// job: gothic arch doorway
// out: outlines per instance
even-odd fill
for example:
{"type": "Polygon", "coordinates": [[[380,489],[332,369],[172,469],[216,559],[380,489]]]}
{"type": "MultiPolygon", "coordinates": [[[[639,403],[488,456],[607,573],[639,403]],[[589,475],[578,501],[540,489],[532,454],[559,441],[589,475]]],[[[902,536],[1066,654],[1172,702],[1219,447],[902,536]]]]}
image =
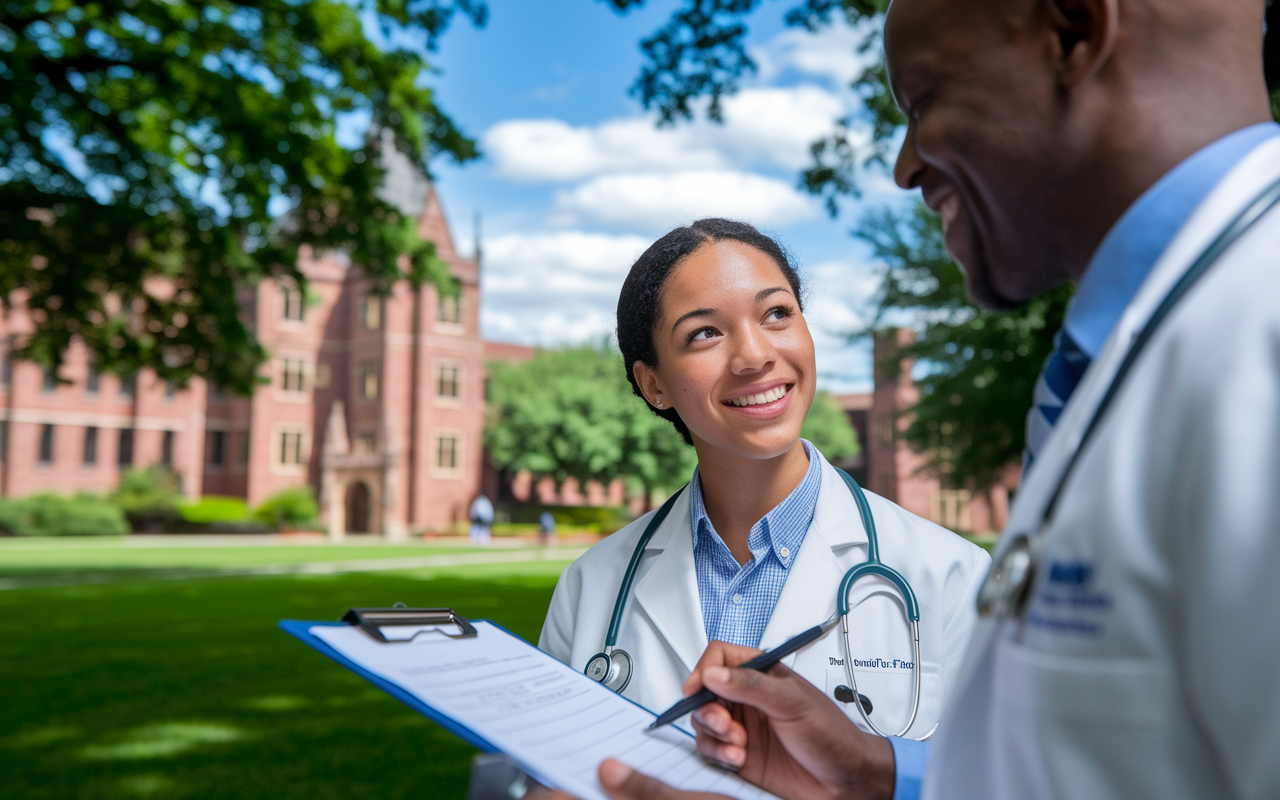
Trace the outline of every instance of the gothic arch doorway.
{"type": "Polygon", "coordinates": [[[347,488],[345,500],[346,523],[345,530],[352,533],[370,533],[370,491],[368,485],[363,481],[356,481],[347,488]]]}

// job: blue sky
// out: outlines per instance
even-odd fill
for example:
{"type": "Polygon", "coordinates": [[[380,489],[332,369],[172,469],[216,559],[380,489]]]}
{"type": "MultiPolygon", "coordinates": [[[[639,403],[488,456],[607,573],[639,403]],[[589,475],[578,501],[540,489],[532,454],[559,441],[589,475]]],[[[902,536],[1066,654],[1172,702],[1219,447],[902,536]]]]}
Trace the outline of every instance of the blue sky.
{"type": "Polygon", "coordinates": [[[443,71],[431,79],[441,105],[466,132],[479,140],[485,158],[460,167],[442,162],[432,164],[459,249],[473,250],[475,212],[483,214],[482,330],[488,338],[549,346],[600,338],[612,329],[617,292],[631,262],[650,242],[670,228],[705,215],[746,219],[772,232],[794,253],[807,282],[807,316],[816,337],[821,384],[838,392],[870,389],[871,359],[866,346],[846,344],[837,332],[860,324],[877,277],[864,246],[847,234],[863,208],[904,200],[885,174],[865,175],[863,201],[833,222],[816,201],[795,189],[796,176],[807,161],[807,144],[830,130],[833,118],[858,108],[846,85],[858,68],[855,33],[839,26],[816,37],[781,24],[787,2],[767,2],[751,19],[750,46],[762,70],[726,106],[726,125],[700,120],[661,131],[627,91],[642,62],[638,41],[663,23],[678,3],[666,0],[621,17],[597,0],[490,0],[490,21],[482,31],[458,24],[444,38],[433,62],[443,71]]]}

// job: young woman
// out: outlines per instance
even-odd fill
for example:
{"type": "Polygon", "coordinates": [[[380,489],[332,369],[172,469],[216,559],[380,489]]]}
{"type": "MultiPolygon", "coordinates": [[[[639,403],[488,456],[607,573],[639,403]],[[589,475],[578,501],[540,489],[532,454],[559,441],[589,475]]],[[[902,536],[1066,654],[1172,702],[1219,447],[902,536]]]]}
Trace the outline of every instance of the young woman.
{"type": "MultiPolygon", "coordinates": [[[[613,674],[614,689],[632,668],[622,694],[656,712],[681,699],[681,686],[711,639],[767,649],[834,617],[845,572],[869,559],[869,536],[853,488],[799,432],[815,393],[815,349],[802,312],[801,280],[780,245],[747,224],[709,218],[672,231],[653,244],[632,267],[618,302],[618,340],[633,390],[695,446],[699,464],[689,484],[663,506],[667,512],[637,555],[637,545],[662,509],[647,514],[586,552],[559,578],[539,646],[577,669],[607,680],[611,660],[624,662],[613,674]],[[619,592],[626,594],[617,623],[616,651],[605,642],[619,592]],[[622,588],[632,555],[638,558],[629,591],[622,588]],[[591,660],[608,649],[611,659],[591,660]]],[[[857,581],[848,593],[850,640],[857,691],[871,702],[870,722],[882,732],[917,738],[927,737],[938,720],[976,617],[973,598],[990,562],[983,550],[875,495],[866,494],[882,562],[905,577],[919,603],[919,665],[901,595],[890,580],[874,573],[857,581]],[[919,669],[919,710],[911,720],[919,669]]],[[[846,712],[864,728],[868,727],[851,702],[847,665],[840,624],[784,661],[833,698],[844,697],[846,712]]]]}

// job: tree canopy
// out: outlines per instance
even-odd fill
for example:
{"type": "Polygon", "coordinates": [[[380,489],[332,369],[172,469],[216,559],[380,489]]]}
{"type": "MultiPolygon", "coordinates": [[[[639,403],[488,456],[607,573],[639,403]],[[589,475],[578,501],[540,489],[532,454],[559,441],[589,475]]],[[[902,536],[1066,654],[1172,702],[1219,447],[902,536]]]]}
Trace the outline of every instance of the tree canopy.
{"type": "Polygon", "coordinates": [[[559,484],[571,476],[581,483],[594,479],[606,484],[621,477],[646,492],[675,489],[689,479],[696,461],[693,449],[685,444],[671,424],[651,413],[643,402],[634,396],[627,380],[620,355],[605,344],[539,351],[532,361],[521,364],[491,363],[485,444],[496,466],[551,477],[559,484]]]}
{"type": "Polygon", "coordinates": [[[809,441],[830,460],[835,460],[854,457],[861,453],[861,448],[856,432],[843,409],[828,391],[818,392],[802,426],[801,436],[809,441]]]}
{"type": "Polygon", "coordinates": [[[420,165],[439,155],[462,161],[476,157],[475,146],[434,102],[426,56],[457,14],[483,26],[487,12],[483,0],[370,0],[358,4],[336,0],[167,0],[107,0],[86,4],[59,0],[14,0],[0,7],[0,303],[26,302],[36,332],[18,344],[17,355],[54,365],[75,336],[82,338],[102,368],[123,373],[145,366],[179,383],[196,373],[243,393],[252,390],[264,351],[242,319],[236,290],[270,275],[306,282],[295,266],[299,245],[345,250],[384,289],[397,279],[440,280],[447,275],[431,244],[417,239],[414,222],[379,194],[383,172],[377,153],[386,141],[420,165]],[[344,118],[368,120],[374,135],[352,150],[340,145],[335,134],[344,118]]]}

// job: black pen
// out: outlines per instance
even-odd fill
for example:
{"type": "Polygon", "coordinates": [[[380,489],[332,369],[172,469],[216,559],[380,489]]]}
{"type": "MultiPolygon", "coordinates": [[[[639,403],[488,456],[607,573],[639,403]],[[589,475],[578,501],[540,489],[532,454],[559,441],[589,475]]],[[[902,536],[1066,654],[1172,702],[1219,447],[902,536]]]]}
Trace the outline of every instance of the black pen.
{"type": "MultiPolygon", "coordinates": [[[[742,664],[737,668],[764,671],[775,665],[783,658],[817,639],[838,621],[840,617],[835,617],[827,622],[809,629],[793,637],[777,647],[742,664]]],[[[678,702],[660,715],[647,729],[652,730],[675,721],[686,714],[718,698],[711,690],[705,688],[678,702]]]]}

